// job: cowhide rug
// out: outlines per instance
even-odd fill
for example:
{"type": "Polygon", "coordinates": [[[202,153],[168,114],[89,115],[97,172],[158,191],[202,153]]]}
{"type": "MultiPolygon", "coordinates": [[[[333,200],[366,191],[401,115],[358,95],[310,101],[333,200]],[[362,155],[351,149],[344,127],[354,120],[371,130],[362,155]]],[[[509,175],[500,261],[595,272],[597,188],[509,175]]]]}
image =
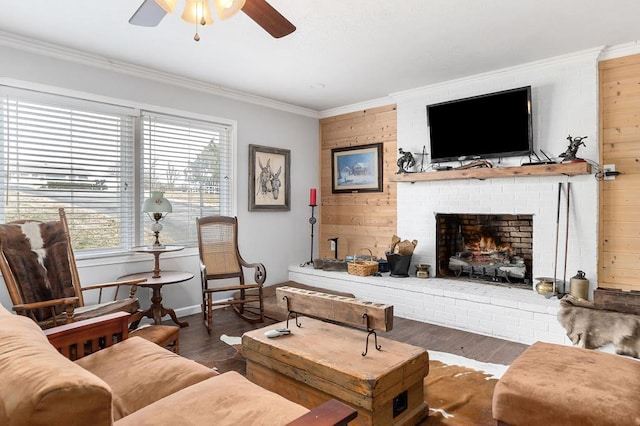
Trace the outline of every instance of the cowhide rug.
{"type": "MultiPolygon", "coordinates": [[[[481,362],[448,353],[433,351],[428,351],[430,359],[429,364],[429,374],[424,380],[424,389],[425,399],[430,408],[429,417],[422,422],[419,426],[456,425],[496,425],[491,413],[491,405],[493,392],[495,385],[508,366],[481,362]]],[[[216,361],[216,366],[222,371],[226,371],[233,366],[239,368],[244,361],[238,351],[232,350],[229,359],[216,361]]],[[[240,347],[240,337],[234,337],[222,335],[221,340],[232,347],[240,347]]]]}

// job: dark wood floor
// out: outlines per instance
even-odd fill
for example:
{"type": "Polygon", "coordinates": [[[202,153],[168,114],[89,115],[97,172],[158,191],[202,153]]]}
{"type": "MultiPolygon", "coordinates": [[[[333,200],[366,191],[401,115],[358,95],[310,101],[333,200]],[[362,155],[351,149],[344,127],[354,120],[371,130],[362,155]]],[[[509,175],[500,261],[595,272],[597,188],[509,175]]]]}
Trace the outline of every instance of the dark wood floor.
{"type": "MultiPolygon", "coordinates": [[[[451,353],[484,362],[503,364],[509,364],[526,349],[527,345],[420,322],[402,318],[395,317],[393,330],[386,333],[380,333],[379,336],[407,343],[430,350],[451,353]]],[[[268,326],[276,322],[267,318],[265,323],[251,324],[238,317],[231,308],[217,309],[214,314],[214,328],[209,336],[202,322],[200,314],[180,318],[188,321],[190,325],[180,330],[180,355],[211,367],[215,367],[221,372],[232,370],[243,372],[244,362],[235,349],[229,346],[220,340],[221,335],[240,336],[247,331],[268,326]]]]}

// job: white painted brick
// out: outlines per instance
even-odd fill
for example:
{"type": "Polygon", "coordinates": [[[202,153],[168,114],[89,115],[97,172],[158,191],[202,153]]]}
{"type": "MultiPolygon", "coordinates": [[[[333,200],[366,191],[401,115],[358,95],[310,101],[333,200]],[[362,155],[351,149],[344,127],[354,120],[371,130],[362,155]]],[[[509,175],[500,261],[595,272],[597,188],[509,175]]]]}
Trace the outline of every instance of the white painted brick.
{"type": "Polygon", "coordinates": [[[558,324],[557,319],[555,315],[552,315],[544,313],[535,312],[534,315],[534,320],[537,322],[544,322],[550,325],[553,324],[558,324]]]}
{"type": "Polygon", "coordinates": [[[455,313],[451,312],[443,312],[440,314],[442,318],[440,318],[443,323],[451,325],[452,324],[456,324],[455,317],[456,317],[455,313]]]}
{"type": "Polygon", "coordinates": [[[479,308],[475,309],[470,309],[468,312],[469,319],[473,321],[482,319],[483,320],[490,320],[492,317],[492,313],[488,310],[483,310],[479,308]]]}
{"type": "Polygon", "coordinates": [[[534,331],[532,328],[526,327],[521,326],[523,325],[517,324],[518,325],[511,324],[507,324],[507,325],[506,329],[514,336],[520,336],[532,338],[534,337],[534,331]]]}
{"type": "Polygon", "coordinates": [[[520,310],[521,309],[506,308],[505,310],[505,314],[509,317],[515,319],[528,319],[530,320],[534,318],[534,313],[530,311],[520,310]]]}
{"type": "Polygon", "coordinates": [[[506,330],[506,323],[497,321],[489,320],[491,321],[482,320],[477,321],[477,326],[481,329],[491,330],[493,332],[500,330],[506,330]]]}
{"type": "Polygon", "coordinates": [[[547,308],[547,307],[538,303],[534,303],[523,301],[519,301],[517,304],[518,309],[530,311],[534,312],[545,313],[547,308]]]}
{"type": "Polygon", "coordinates": [[[445,312],[448,313],[452,313],[458,316],[463,316],[468,319],[468,311],[466,308],[462,308],[454,304],[452,305],[445,305],[445,312]]]}
{"type": "Polygon", "coordinates": [[[469,331],[485,335],[499,337],[528,344],[541,340],[551,342],[562,342],[566,340],[564,329],[558,323],[555,316],[559,303],[556,299],[546,299],[529,290],[507,288],[457,280],[406,278],[402,280],[387,277],[377,278],[351,276],[345,273],[329,272],[290,266],[290,279],[302,283],[335,290],[353,292],[358,299],[394,305],[394,314],[398,316],[469,331]],[[484,299],[477,296],[484,295],[484,299]]]}
{"type": "Polygon", "coordinates": [[[531,320],[527,320],[521,319],[518,324],[522,327],[536,331],[547,332],[549,331],[549,324],[545,322],[540,322],[531,320]]]}
{"type": "MultiPolygon", "coordinates": [[[[478,303],[470,301],[465,297],[464,299],[454,299],[456,307],[457,306],[468,310],[473,309],[478,309],[478,307],[483,305],[482,303],[478,303]]],[[[467,295],[462,295],[465,296],[467,295]]]]}
{"type": "Polygon", "coordinates": [[[550,343],[554,343],[563,344],[564,340],[564,336],[559,336],[556,334],[539,330],[535,330],[534,333],[534,338],[538,341],[542,341],[550,343]]]}
{"type": "Polygon", "coordinates": [[[490,302],[494,305],[514,308],[518,306],[519,302],[517,300],[513,299],[506,299],[502,297],[493,297],[490,302]]]}
{"type": "Polygon", "coordinates": [[[506,316],[500,314],[494,313],[493,315],[492,313],[491,321],[496,324],[501,324],[505,327],[500,327],[500,329],[506,329],[506,325],[510,323],[510,322],[514,320],[506,316]]]}

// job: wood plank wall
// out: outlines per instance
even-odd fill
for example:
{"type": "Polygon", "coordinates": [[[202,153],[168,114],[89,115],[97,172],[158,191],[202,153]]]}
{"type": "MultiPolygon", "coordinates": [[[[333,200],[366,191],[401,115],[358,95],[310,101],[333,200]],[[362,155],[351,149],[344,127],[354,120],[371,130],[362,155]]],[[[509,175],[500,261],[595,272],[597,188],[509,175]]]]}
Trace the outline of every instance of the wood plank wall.
{"type": "Polygon", "coordinates": [[[397,150],[397,128],[396,105],[391,105],[327,118],[320,120],[320,161],[319,234],[319,258],[334,258],[328,239],[338,237],[338,258],[342,259],[359,251],[368,255],[367,249],[371,250],[375,256],[384,258],[384,252],[388,249],[392,237],[397,231],[397,200],[396,183],[389,182],[388,177],[396,172],[397,150]],[[335,148],[352,147],[382,142],[383,146],[383,192],[346,193],[332,194],[331,185],[331,150],[335,148]]]}
{"type": "Polygon", "coordinates": [[[600,185],[599,254],[598,287],[640,290],[640,97],[640,54],[599,62],[600,100],[600,165],[615,164],[616,170],[625,173],[614,180],[603,180],[600,185]]]}

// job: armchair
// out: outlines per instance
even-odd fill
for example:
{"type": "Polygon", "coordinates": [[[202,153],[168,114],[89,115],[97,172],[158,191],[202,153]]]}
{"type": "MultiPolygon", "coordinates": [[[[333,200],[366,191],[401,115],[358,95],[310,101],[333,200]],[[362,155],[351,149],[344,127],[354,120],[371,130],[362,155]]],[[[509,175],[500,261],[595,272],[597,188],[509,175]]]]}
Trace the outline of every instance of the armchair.
{"type": "Polygon", "coordinates": [[[114,312],[123,311],[131,314],[130,321],[135,328],[142,316],[139,310],[139,302],[135,295],[139,283],[145,279],[122,282],[116,282],[82,287],[80,281],[64,209],[59,208],[59,221],[44,222],[33,220],[20,220],[0,225],[0,269],[13,304],[13,310],[22,315],[28,316],[44,329],[79,320],[91,318],[114,312]],[[97,304],[86,305],[83,293],[88,291],[98,291],[97,304]],[[118,300],[118,290],[122,287],[130,287],[127,297],[118,300]],[[113,292],[113,299],[107,302],[106,292],[113,292]]]}
{"type": "Polygon", "coordinates": [[[212,326],[213,307],[217,305],[231,305],[238,315],[250,322],[264,322],[263,285],[266,279],[266,269],[262,263],[247,263],[240,254],[238,247],[238,225],[236,217],[210,216],[197,219],[197,228],[201,269],[202,297],[202,308],[205,326],[210,334],[212,326]],[[214,301],[212,296],[214,292],[226,292],[235,290],[238,294],[230,300],[214,301]],[[209,280],[215,279],[234,279],[239,284],[216,286],[209,286],[209,280]],[[254,268],[255,284],[245,284],[243,268],[254,268]]]}

